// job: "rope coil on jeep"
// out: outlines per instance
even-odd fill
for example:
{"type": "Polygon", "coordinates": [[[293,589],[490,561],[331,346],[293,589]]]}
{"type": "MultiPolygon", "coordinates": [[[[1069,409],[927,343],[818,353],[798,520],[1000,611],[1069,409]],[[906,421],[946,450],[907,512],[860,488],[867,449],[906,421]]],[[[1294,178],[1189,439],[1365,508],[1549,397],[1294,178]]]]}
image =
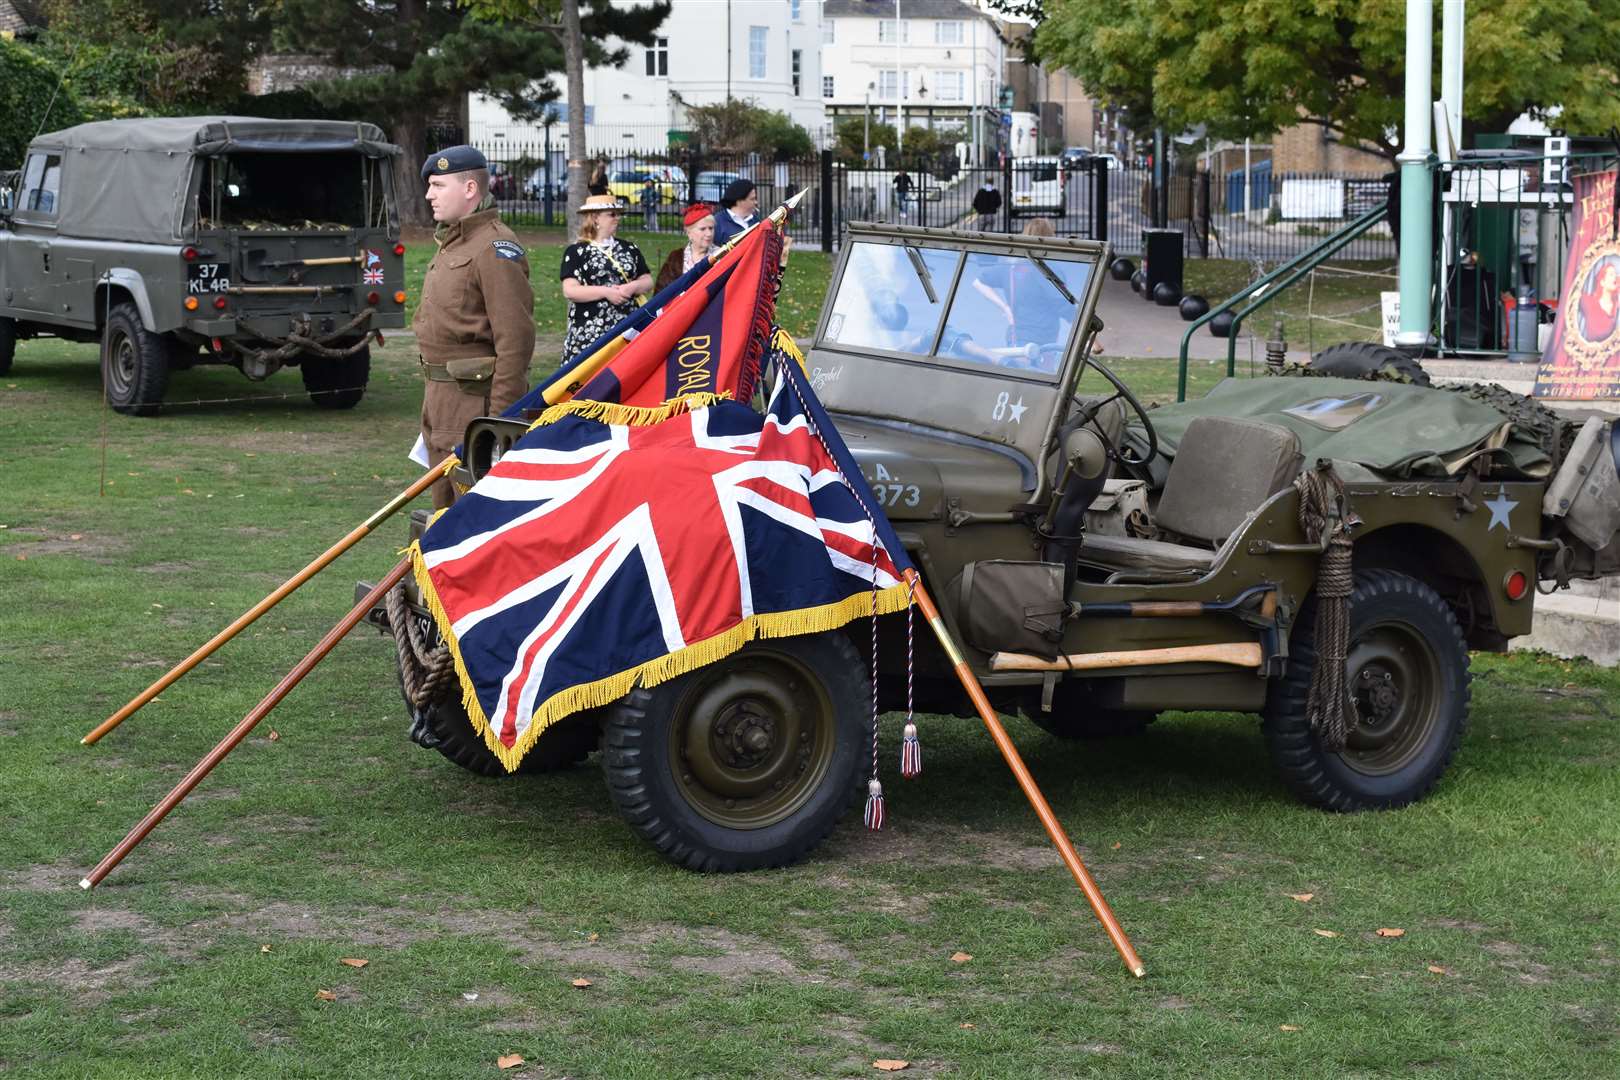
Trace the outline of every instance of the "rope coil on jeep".
{"type": "Polygon", "coordinates": [[[1325,751],[1343,751],[1355,708],[1348,691],[1346,668],[1349,640],[1349,599],[1354,587],[1350,525],[1344,483],[1327,460],[1319,460],[1315,469],[1302,471],[1293,483],[1300,494],[1299,523],[1309,542],[1320,544],[1326,534],[1329,538],[1318,565],[1316,592],[1317,602],[1315,641],[1318,659],[1312,674],[1307,700],[1307,717],[1325,751]]]}
{"type": "Polygon", "coordinates": [[[276,348],[254,352],[251,358],[257,362],[284,362],[303,353],[326,359],[345,359],[356,354],[370,343],[370,336],[362,336],[360,340],[344,348],[333,348],[323,343],[339,338],[364,327],[375,313],[375,309],[369,307],[364,309],[346,324],[319,340],[308,336],[308,317],[301,318],[293,331],[284,339],[265,338],[276,348]]]}
{"type": "Polygon", "coordinates": [[[386,594],[385,605],[390,629],[394,637],[405,694],[413,708],[420,709],[440,697],[450,682],[453,665],[451,653],[444,642],[430,648],[424,632],[407,606],[403,581],[386,594]]]}

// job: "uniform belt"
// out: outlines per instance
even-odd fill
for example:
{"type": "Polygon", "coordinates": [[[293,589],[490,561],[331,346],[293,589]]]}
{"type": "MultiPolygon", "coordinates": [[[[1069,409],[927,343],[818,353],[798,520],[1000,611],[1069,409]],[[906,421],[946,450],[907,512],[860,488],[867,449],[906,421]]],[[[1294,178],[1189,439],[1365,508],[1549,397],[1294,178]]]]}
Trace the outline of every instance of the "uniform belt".
{"type": "Polygon", "coordinates": [[[443,364],[434,364],[420,357],[418,359],[420,368],[424,376],[428,381],[443,382],[456,382],[455,378],[448,373],[447,367],[443,364]]]}
{"type": "Polygon", "coordinates": [[[496,358],[491,356],[464,358],[454,358],[441,364],[429,361],[419,355],[418,364],[424,376],[428,381],[444,382],[484,381],[490,378],[496,358]],[[468,367],[478,373],[470,375],[467,370],[457,373],[451,372],[452,365],[468,367]]]}

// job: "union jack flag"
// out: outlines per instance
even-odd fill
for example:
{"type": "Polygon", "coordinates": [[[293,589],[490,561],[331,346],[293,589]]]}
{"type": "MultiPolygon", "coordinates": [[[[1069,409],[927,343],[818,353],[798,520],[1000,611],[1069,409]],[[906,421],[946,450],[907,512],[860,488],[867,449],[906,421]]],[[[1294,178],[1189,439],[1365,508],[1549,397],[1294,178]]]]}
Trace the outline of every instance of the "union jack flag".
{"type": "Polygon", "coordinates": [[[781,376],[765,416],[737,402],[723,401],[645,425],[609,424],[572,414],[536,427],[425,532],[413,553],[418,579],[456,658],[470,715],[492,751],[512,770],[549,724],[571,712],[616,700],[638,682],[649,685],[720,658],[754,637],[822,631],[871,613],[901,610],[907,604],[904,551],[796,364],[777,353],[781,376]]]}
{"type": "Polygon", "coordinates": [[[385,281],[382,256],[377,252],[366,248],[365,253],[365,261],[362,274],[363,283],[381,285],[385,281]]]}

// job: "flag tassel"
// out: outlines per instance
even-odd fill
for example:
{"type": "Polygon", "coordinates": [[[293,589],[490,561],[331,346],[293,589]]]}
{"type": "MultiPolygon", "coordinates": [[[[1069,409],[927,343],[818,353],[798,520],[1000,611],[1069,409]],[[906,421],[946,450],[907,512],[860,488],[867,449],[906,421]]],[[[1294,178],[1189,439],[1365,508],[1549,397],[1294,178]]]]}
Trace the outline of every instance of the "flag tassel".
{"type": "Polygon", "coordinates": [[[875,777],[868,782],[868,796],[865,806],[863,818],[866,827],[873,831],[881,830],[885,822],[886,817],[885,804],[881,782],[875,777]]]}
{"type": "Polygon", "coordinates": [[[901,752],[900,772],[903,778],[911,780],[922,773],[922,753],[915,723],[907,723],[904,728],[901,752]]]}

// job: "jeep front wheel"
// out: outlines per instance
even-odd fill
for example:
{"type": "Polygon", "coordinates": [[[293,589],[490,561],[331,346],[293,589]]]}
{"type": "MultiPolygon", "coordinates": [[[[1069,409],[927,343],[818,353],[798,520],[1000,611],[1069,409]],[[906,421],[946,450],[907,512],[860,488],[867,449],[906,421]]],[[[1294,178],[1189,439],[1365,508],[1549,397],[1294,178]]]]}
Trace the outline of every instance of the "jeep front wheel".
{"type": "Polygon", "coordinates": [[[1265,738],[1273,760],[1290,788],[1302,801],[1331,810],[1395,809],[1420,799],[1433,788],[1450,763],[1465,730],[1469,704],[1469,656],[1459,625],[1445,601],[1427,585],[1405,574],[1378,570],[1356,572],[1350,605],[1346,684],[1354,706],[1344,750],[1335,752],[1323,748],[1306,715],[1309,687],[1318,656],[1314,641],[1316,597],[1303,605],[1292,636],[1287,674],[1270,688],[1264,723],[1265,738]]]}
{"type": "Polygon", "coordinates": [[[110,407],[118,412],[130,415],[153,415],[158,411],[165,392],[168,376],[168,344],[163,335],[147,330],[142,323],[139,311],[133,303],[125,302],[112,307],[103,331],[101,371],[105,394],[110,407]]]}
{"type": "Polygon", "coordinates": [[[368,345],[349,356],[334,359],[305,356],[299,364],[303,382],[312,402],[319,407],[337,410],[353,408],[362,398],[369,380],[370,354],[368,345]]]}
{"type": "Polygon", "coordinates": [[[603,764],[610,795],[631,827],[665,857],[694,871],[728,872],[786,865],[802,858],[825,838],[853,801],[871,745],[870,686],[861,657],[843,634],[826,634],[756,641],[722,661],[648,688],[637,688],[609,710],[603,741],[603,764]]]}

